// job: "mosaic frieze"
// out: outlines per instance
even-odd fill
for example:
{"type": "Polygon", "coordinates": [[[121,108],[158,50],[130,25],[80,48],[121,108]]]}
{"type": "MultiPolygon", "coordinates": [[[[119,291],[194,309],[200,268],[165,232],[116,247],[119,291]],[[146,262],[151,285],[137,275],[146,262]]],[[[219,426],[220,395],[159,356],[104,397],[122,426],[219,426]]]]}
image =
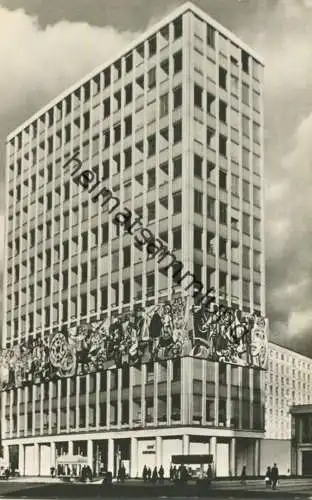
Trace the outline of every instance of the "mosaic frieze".
{"type": "Polygon", "coordinates": [[[241,311],[212,305],[208,308],[194,306],[190,308],[186,299],[179,296],[170,301],[144,308],[138,305],[130,312],[114,317],[107,317],[99,321],[81,324],[72,328],[65,328],[45,339],[29,339],[28,342],[0,352],[1,385],[2,389],[22,386],[28,384],[107,369],[113,366],[121,367],[125,362],[132,365],[156,360],[163,360],[190,355],[217,361],[264,368],[267,360],[267,319],[253,315],[243,315],[241,311]]]}

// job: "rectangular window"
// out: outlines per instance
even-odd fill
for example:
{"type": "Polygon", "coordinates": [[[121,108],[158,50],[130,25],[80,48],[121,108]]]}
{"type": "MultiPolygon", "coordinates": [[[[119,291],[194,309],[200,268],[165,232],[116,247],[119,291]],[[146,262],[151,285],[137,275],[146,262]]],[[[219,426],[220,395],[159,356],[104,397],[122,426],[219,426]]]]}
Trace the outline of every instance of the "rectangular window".
{"type": "Polygon", "coordinates": [[[215,199],[209,196],[207,198],[207,214],[208,218],[213,219],[214,221],[215,217],[215,199]]]}
{"type": "Polygon", "coordinates": [[[195,84],[194,87],[194,106],[197,107],[202,108],[202,102],[203,90],[199,85],[195,84]]]}
{"type": "Polygon", "coordinates": [[[213,141],[215,134],[215,132],[213,128],[207,127],[206,134],[207,147],[215,149],[213,145],[213,141]]]}
{"type": "Polygon", "coordinates": [[[153,189],[155,186],[156,182],[156,178],[155,169],[153,169],[147,172],[148,182],[148,189],[153,189]]]}
{"type": "Polygon", "coordinates": [[[208,114],[214,114],[213,110],[213,106],[215,101],[215,96],[207,92],[206,101],[206,109],[208,114]]]}
{"type": "Polygon", "coordinates": [[[219,185],[220,189],[225,190],[227,190],[227,173],[222,170],[220,170],[219,173],[219,185]]]}
{"type": "Polygon", "coordinates": [[[245,268],[249,268],[250,266],[250,248],[246,246],[243,246],[243,250],[242,255],[243,265],[245,268]]]}
{"type": "Polygon", "coordinates": [[[124,165],[125,169],[131,167],[132,161],[132,151],[131,146],[124,151],[124,165]]]}
{"type": "Polygon", "coordinates": [[[249,118],[247,116],[243,115],[242,119],[242,123],[243,135],[247,137],[251,136],[250,135],[249,130],[249,118]]]}
{"type": "Polygon", "coordinates": [[[202,250],[202,229],[196,226],[194,226],[193,235],[193,240],[194,248],[202,250]]]}
{"type": "Polygon", "coordinates": [[[180,86],[173,90],[173,108],[175,109],[181,106],[182,104],[182,87],[180,86]]]}
{"type": "Polygon", "coordinates": [[[258,111],[259,113],[260,109],[260,94],[255,91],[253,91],[253,106],[254,110],[258,111]]]}
{"type": "Polygon", "coordinates": [[[210,47],[214,49],[215,47],[215,32],[214,28],[209,25],[207,25],[207,38],[206,36],[207,43],[210,47]]]}
{"type": "Polygon", "coordinates": [[[148,137],[147,141],[148,145],[148,155],[149,157],[155,155],[156,149],[156,135],[154,134],[149,137],[148,137]]]}
{"type": "Polygon", "coordinates": [[[220,88],[224,89],[225,91],[227,88],[227,72],[224,68],[220,67],[219,68],[219,84],[220,88]]]}
{"type": "Polygon", "coordinates": [[[261,288],[259,284],[255,283],[253,285],[254,302],[259,305],[260,305],[261,301],[261,288]]]}
{"type": "Polygon", "coordinates": [[[149,69],[148,76],[148,88],[151,89],[155,87],[156,85],[156,67],[155,67],[150,70],[149,69]]]}
{"type": "Polygon", "coordinates": [[[149,57],[152,57],[155,53],[156,55],[157,47],[157,41],[156,36],[152,36],[148,41],[149,55],[149,57]]]}
{"type": "Polygon", "coordinates": [[[132,102],[133,96],[132,83],[129,83],[129,84],[125,86],[125,103],[126,105],[132,102]]]}
{"type": "Polygon", "coordinates": [[[243,300],[249,301],[250,297],[250,282],[246,280],[243,280],[243,300]]]}
{"type": "Polygon", "coordinates": [[[219,136],[219,151],[220,155],[224,156],[225,158],[227,155],[227,138],[221,134],[219,136]]]}
{"type": "Polygon", "coordinates": [[[244,104],[249,105],[249,86],[247,84],[243,83],[242,86],[242,100],[244,104]]]}
{"type": "Polygon", "coordinates": [[[228,122],[227,121],[227,105],[224,101],[220,100],[219,103],[219,119],[224,123],[228,122]]]}
{"type": "Polygon", "coordinates": [[[116,143],[120,141],[121,137],[121,128],[120,124],[118,124],[114,126],[114,143],[116,143]]]}
{"type": "Polygon", "coordinates": [[[243,50],[242,50],[241,54],[242,70],[246,73],[248,74],[249,72],[249,59],[250,59],[248,54],[243,50]]]}
{"type": "Polygon", "coordinates": [[[202,193],[196,190],[194,192],[194,212],[200,214],[204,213],[203,212],[202,199],[202,193]]]}
{"type": "Polygon", "coordinates": [[[227,205],[225,203],[221,202],[220,203],[220,210],[219,215],[220,223],[223,224],[227,224],[227,205]]]}
{"type": "Polygon", "coordinates": [[[255,271],[260,271],[261,269],[261,253],[258,251],[254,250],[253,253],[253,267],[255,271]]]}
{"type": "Polygon", "coordinates": [[[237,175],[233,174],[231,176],[232,181],[231,184],[232,194],[239,196],[239,177],[237,175]]]}
{"type": "Polygon", "coordinates": [[[260,144],[260,136],[261,134],[260,129],[260,125],[254,122],[253,123],[253,140],[258,144],[260,144]]]}
{"type": "Polygon", "coordinates": [[[177,250],[182,248],[182,232],[181,227],[180,227],[173,229],[173,246],[174,250],[177,250]]]}
{"type": "Polygon", "coordinates": [[[173,159],[173,175],[174,179],[178,178],[182,176],[182,157],[180,156],[173,159]]]}
{"type": "Polygon", "coordinates": [[[202,179],[202,165],[203,159],[199,156],[195,154],[194,157],[194,176],[200,179],[202,179]]]}
{"type": "Polygon", "coordinates": [[[182,50],[181,50],[173,55],[173,59],[174,75],[182,70],[182,50]]]}
{"type": "Polygon", "coordinates": [[[180,121],[173,124],[173,139],[174,145],[182,140],[182,121],[180,121]]]}
{"type": "Polygon", "coordinates": [[[124,268],[129,267],[131,262],[131,247],[129,246],[123,248],[123,264],[124,268]]]}
{"type": "Polygon", "coordinates": [[[247,202],[250,202],[250,185],[248,181],[244,180],[243,181],[243,200],[247,202]]]}
{"type": "Polygon", "coordinates": [[[249,235],[250,235],[250,215],[243,213],[243,221],[242,225],[243,233],[249,235]]]}
{"type": "Polygon", "coordinates": [[[131,115],[126,117],[124,122],[125,126],[125,137],[131,135],[132,131],[132,117],[131,115]]]}
{"type": "Polygon", "coordinates": [[[261,205],[261,192],[259,187],[255,186],[253,186],[253,202],[255,206],[260,207],[261,205]]]}
{"type": "Polygon", "coordinates": [[[125,65],[126,73],[128,73],[132,70],[133,66],[133,59],[132,54],[131,54],[127,56],[125,60],[125,65]]]}
{"type": "Polygon", "coordinates": [[[160,100],[159,107],[160,117],[166,116],[168,114],[169,108],[169,100],[168,102],[169,94],[167,93],[161,96],[160,95],[160,100]]]}
{"type": "Polygon", "coordinates": [[[261,235],[261,224],[260,219],[254,218],[253,221],[253,234],[254,238],[259,239],[260,239],[261,235]]]}
{"type": "Polygon", "coordinates": [[[156,215],[155,202],[153,202],[147,205],[147,214],[148,222],[151,222],[155,220],[156,215]]]}
{"type": "Polygon", "coordinates": [[[181,213],[182,207],[182,194],[181,192],[177,192],[173,194],[173,212],[174,214],[181,213]]]}
{"type": "Polygon", "coordinates": [[[104,111],[104,119],[110,115],[110,99],[109,97],[107,98],[103,101],[104,111]]]}
{"type": "Polygon", "coordinates": [[[174,34],[174,38],[175,40],[181,37],[183,33],[183,19],[184,18],[180,17],[174,21],[173,24],[174,34]]]}
{"type": "Polygon", "coordinates": [[[95,279],[96,278],[98,273],[97,272],[97,260],[92,260],[91,263],[91,279],[95,279]]]}

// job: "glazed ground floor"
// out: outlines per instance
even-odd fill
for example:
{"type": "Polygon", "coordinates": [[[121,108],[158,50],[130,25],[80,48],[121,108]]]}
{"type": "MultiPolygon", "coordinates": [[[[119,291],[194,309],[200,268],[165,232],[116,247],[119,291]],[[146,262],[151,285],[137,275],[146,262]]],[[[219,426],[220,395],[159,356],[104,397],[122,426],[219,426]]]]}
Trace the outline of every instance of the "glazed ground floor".
{"type": "Polygon", "coordinates": [[[243,466],[246,465],[248,475],[258,475],[260,471],[260,449],[262,433],[243,433],[200,428],[185,427],[179,428],[156,429],[118,432],[104,432],[50,436],[44,436],[29,438],[8,439],[3,441],[3,449],[4,457],[12,467],[19,470],[21,475],[30,476],[46,476],[50,474],[50,468],[57,466],[58,458],[63,455],[81,455],[87,457],[88,463],[95,474],[101,470],[111,471],[115,476],[121,461],[123,463],[129,476],[134,478],[141,477],[144,465],[151,468],[163,466],[165,471],[165,475],[169,476],[172,455],[194,455],[213,454],[213,471],[217,477],[239,476],[243,466]]]}

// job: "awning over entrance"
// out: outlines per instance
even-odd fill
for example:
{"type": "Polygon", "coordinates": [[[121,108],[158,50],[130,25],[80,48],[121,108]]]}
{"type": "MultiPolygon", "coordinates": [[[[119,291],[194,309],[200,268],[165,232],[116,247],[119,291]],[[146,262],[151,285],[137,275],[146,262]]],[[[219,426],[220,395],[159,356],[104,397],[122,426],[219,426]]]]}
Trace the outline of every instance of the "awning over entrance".
{"type": "Polygon", "coordinates": [[[80,455],[63,455],[59,457],[58,457],[56,461],[58,462],[56,463],[60,465],[71,464],[88,464],[88,458],[80,455]]]}

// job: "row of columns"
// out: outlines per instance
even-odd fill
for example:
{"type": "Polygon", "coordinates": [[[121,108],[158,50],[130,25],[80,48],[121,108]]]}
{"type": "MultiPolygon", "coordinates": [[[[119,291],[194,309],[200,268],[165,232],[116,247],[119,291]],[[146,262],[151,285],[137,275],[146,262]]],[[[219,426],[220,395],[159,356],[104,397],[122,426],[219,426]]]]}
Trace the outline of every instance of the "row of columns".
{"type": "MultiPolygon", "coordinates": [[[[130,477],[136,477],[142,473],[138,470],[138,437],[130,437],[130,477]]],[[[234,436],[229,443],[229,472],[230,476],[236,476],[239,471],[237,471],[236,450],[237,452],[236,439],[234,436]]],[[[115,459],[114,438],[107,438],[107,471],[114,471],[115,459]]],[[[253,465],[253,470],[255,475],[259,474],[260,452],[259,440],[257,438],[254,442],[253,465]]],[[[159,468],[162,463],[162,444],[163,438],[160,436],[155,436],[156,466],[159,468]]],[[[34,473],[40,475],[40,448],[39,443],[33,443],[34,449],[33,453],[34,459],[34,473]]],[[[87,457],[89,466],[92,468],[93,464],[93,451],[96,440],[89,440],[87,442],[87,457]]],[[[217,437],[210,437],[209,451],[213,456],[215,466],[217,461],[217,437]]],[[[182,435],[182,454],[186,455],[190,454],[190,435],[182,435]]],[[[19,444],[19,469],[22,475],[24,471],[25,448],[23,444],[19,444]]],[[[56,466],[56,442],[50,442],[50,462],[51,466],[56,466]]],[[[9,463],[9,455],[8,446],[4,446],[4,459],[9,463]]],[[[68,441],[68,454],[73,456],[73,441],[68,441]]]]}

